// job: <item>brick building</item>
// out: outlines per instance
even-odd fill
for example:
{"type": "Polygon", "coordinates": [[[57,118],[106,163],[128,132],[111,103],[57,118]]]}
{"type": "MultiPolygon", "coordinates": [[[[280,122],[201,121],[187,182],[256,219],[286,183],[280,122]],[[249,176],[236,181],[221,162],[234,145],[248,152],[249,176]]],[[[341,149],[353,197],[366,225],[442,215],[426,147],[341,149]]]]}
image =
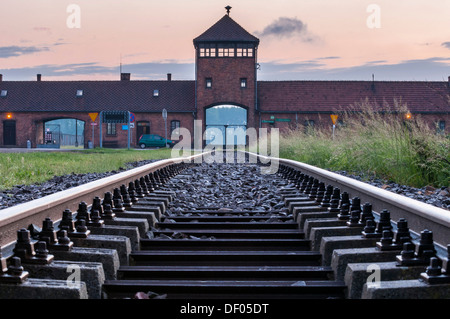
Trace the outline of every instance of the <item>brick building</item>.
{"type": "MultiPolygon", "coordinates": [[[[95,146],[100,146],[100,116],[101,112],[128,111],[132,113],[131,146],[136,147],[139,136],[146,133],[152,133],[164,136],[164,122],[161,115],[163,109],[167,110],[167,127],[169,139],[173,128],[184,127],[193,133],[195,120],[202,120],[202,129],[205,133],[205,143],[230,144],[246,142],[242,133],[246,128],[277,127],[282,129],[316,125],[330,125],[330,114],[364,101],[380,106],[393,105],[398,101],[405,103],[413,115],[419,114],[431,124],[448,134],[450,119],[450,76],[448,81],[397,81],[257,81],[257,58],[259,39],[249,33],[229,16],[229,12],[212,26],[193,40],[195,51],[195,81],[174,81],[169,73],[164,81],[133,81],[130,74],[123,73],[118,81],[46,81],[38,74],[35,81],[4,81],[0,74],[0,147],[27,147],[27,140],[34,147],[43,147],[60,143],[62,135],[75,135],[75,143],[88,147],[89,141],[95,146]],[[69,133],[62,134],[62,126],[71,128],[69,133]]],[[[101,128],[103,146],[127,147],[128,139],[127,123],[102,123],[101,128]]]]}

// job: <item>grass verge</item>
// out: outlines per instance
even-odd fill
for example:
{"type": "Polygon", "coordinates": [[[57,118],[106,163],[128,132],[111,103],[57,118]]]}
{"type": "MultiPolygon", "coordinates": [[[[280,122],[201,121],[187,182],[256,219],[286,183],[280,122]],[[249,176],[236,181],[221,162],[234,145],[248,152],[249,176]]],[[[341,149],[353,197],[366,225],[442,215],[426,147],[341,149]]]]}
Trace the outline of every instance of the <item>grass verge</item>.
{"type": "Polygon", "coordinates": [[[94,148],[96,149],[58,152],[41,152],[19,153],[0,153],[0,189],[8,189],[16,185],[27,185],[41,183],[54,177],[74,173],[79,174],[96,172],[99,173],[117,170],[121,167],[125,168],[127,163],[146,160],[157,159],[165,159],[171,157],[171,149],[139,150],[94,148]]]}
{"type": "Polygon", "coordinates": [[[397,106],[391,111],[380,112],[369,105],[365,104],[359,106],[359,113],[345,112],[339,116],[345,124],[338,127],[333,138],[330,128],[317,128],[311,131],[295,130],[281,136],[279,153],[280,157],[296,160],[326,169],[335,171],[344,170],[350,173],[361,175],[367,179],[375,177],[401,184],[416,187],[431,185],[436,187],[449,186],[450,182],[450,137],[436,133],[436,128],[430,128],[419,116],[406,120],[404,115],[408,113],[407,109],[401,106],[397,106]]]}

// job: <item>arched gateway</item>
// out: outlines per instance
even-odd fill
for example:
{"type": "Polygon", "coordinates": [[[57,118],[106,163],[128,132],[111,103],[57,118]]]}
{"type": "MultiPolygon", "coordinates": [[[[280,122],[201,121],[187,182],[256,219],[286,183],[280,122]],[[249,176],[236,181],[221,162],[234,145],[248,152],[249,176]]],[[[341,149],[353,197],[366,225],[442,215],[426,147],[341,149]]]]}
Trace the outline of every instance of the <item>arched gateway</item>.
{"type": "Polygon", "coordinates": [[[44,145],[59,147],[84,147],[84,141],[85,121],[72,118],[61,118],[59,119],[53,119],[44,121],[43,134],[42,140],[44,145]]]}
{"type": "Polygon", "coordinates": [[[222,104],[205,109],[206,117],[206,130],[205,134],[206,138],[206,144],[219,145],[246,145],[247,114],[247,109],[236,105],[222,104]]]}

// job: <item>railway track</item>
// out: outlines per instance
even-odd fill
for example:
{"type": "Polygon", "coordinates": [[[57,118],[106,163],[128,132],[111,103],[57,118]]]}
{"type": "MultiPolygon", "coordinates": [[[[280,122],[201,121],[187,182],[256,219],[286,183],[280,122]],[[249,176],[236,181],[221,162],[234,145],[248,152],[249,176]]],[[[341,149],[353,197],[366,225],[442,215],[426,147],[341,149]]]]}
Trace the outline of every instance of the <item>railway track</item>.
{"type": "Polygon", "coordinates": [[[450,275],[447,271],[450,218],[444,210],[364,185],[359,182],[294,161],[279,159],[278,173],[270,175],[259,174],[273,159],[246,152],[247,163],[209,165],[200,162],[202,153],[186,160],[172,159],[157,162],[28,203],[0,211],[0,235],[2,270],[0,276],[0,298],[88,298],[245,299],[281,299],[408,298],[411,294],[425,298],[450,298],[450,275]],[[215,171],[207,177],[208,170],[215,171]]]}

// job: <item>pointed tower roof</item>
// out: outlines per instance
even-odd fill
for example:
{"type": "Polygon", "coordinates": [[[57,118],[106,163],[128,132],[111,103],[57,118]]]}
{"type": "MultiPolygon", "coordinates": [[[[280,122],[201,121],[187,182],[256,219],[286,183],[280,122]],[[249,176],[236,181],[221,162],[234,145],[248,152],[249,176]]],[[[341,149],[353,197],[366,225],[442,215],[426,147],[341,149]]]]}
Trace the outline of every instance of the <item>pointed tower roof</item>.
{"type": "Polygon", "coordinates": [[[218,21],[212,26],[208,29],[202,34],[193,40],[195,44],[203,42],[242,42],[259,44],[259,39],[252,35],[248,32],[230,17],[229,14],[226,14],[218,21]]]}

